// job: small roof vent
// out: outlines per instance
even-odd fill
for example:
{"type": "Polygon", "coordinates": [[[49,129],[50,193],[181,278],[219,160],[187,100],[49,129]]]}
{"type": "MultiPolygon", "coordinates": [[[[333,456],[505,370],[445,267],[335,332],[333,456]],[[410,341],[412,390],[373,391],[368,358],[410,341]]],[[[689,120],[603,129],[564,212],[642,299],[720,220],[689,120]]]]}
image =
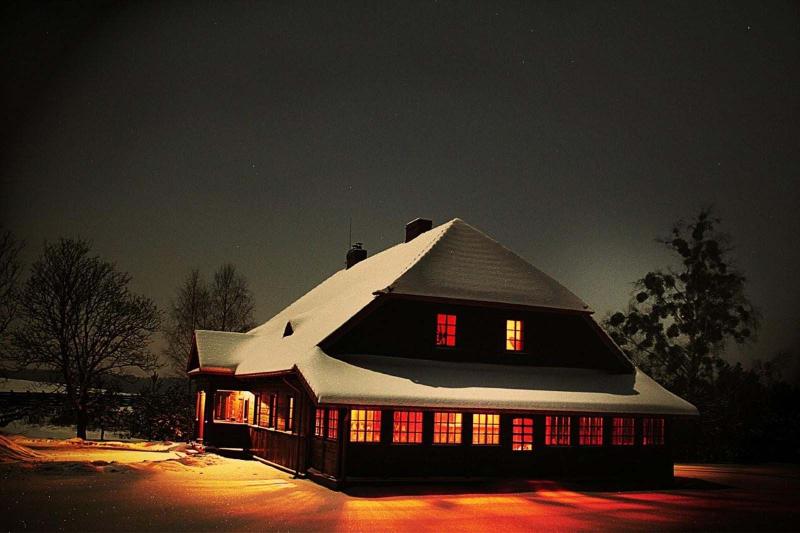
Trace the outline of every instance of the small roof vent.
{"type": "Polygon", "coordinates": [[[294,333],[293,328],[291,322],[287,322],[283,333],[283,337],[291,336],[294,333]]]}
{"type": "Polygon", "coordinates": [[[405,243],[409,242],[421,234],[432,229],[432,220],[420,218],[417,218],[407,223],[405,227],[405,243]]]}

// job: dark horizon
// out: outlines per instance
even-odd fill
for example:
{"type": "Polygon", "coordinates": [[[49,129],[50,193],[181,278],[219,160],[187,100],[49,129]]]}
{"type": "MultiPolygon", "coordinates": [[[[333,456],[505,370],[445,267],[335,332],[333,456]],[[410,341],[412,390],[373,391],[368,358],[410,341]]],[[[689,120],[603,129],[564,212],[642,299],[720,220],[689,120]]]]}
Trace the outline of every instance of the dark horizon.
{"type": "Polygon", "coordinates": [[[435,226],[459,216],[552,276],[590,304],[599,318],[626,305],[633,280],[674,260],[656,241],[679,219],[690,219],[710,204],[733,239],[735,263],[749,279],[748,294],[763,315],[758,343],[730,350],[730,360],[769,359],[782,349],[798,356],[800,284],[792,269],[800,260],[800,226],[796,212],[800,197],[800,9],[796,3],[547,4],[483,3],[472,5],[426,2],[344,9],[256,4],[142,4],[83,3],[6,6],[2,94],[4,123],[0,156],[2,224],[28,243],[23,258],[28,265],[40,254],[42,242],[64,236],[91,239],[94,251],[134,275],[133,287],[163,308],[190,269],[199,267],[208,277],[219,264],[232,261],[249,280],[256,299],[256,319],[260,324],[344,265],[350,219],[353,240],[363,242],[370,255],[402,241],[404,224],[416,217],[432,218],[435,226]]]}

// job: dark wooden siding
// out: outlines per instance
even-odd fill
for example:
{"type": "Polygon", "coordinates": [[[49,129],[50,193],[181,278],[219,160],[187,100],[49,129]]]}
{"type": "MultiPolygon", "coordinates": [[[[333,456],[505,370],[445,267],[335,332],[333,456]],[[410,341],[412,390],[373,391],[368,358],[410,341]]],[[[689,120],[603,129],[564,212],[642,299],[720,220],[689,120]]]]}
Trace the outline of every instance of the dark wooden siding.
{"type": "Polygon", "coordinates": [[[313,437],[311,441],[310,466],[320,472],[332,477],[338,477],[339,473],[338,467],[339,463],[340,442],[324,439],[320,437],[313,437]]]}
{"type": "Polygon", "coordinates": [[[306,447],[306,438],[297,435],[270,429],[255,427],[250,427],[251,453],[270,462],[283,466],[291,470],[305,471],[307,466],[305,461],[306,447]]]}
{"type": "Polygon", "coordinates": [[[584,314],[484,307],[469,305],[457,305],[396,298],[389,298],[372,312],[322,347],[330,354],[361,353],[441,360],[605,369],[615,371],[630,371],[629,367],[623,363],[593,327],[584,314]],[[438,313],[457,314],[457,345],[453,348],[435,347],[436,317],[438,313]],[[506,320],[524,320],[524,348],[522,353],[510,353],[505,350],[506,320]]]}

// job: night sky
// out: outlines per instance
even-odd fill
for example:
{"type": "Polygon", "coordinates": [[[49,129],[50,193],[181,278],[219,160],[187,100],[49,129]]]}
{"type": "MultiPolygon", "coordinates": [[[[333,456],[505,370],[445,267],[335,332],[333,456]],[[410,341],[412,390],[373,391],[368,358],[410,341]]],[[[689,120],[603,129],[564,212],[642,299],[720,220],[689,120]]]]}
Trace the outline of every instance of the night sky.
{"type": "Polygon", "coordinates": [[[354,238],[374,253],[402,240],[405,222],[422,215],[438,224],[458,216],[489,234],[576,292],[602,316],[626,304],[633,280],[672,259],[653,239],[667,234],[673,222],[712,204],[734,241],[736,262],[749,278],[749,294],[764,316],[758,344],[731,353],[731,359],[765,358],[800,346],[800,223],[800,3],[694,2],[560,2],[347,4],[347,8],[285,3],[26,4],[2,8],[2,138],[0,164],[2,224],[29,243],[23,258],[29,263],[40,253],[42,242],[64,236],[89,238],[97,252],[134,276],[134,288],[164,305],[191,267],[209,274],[222,262],[234,262],[249,279],[257,301],[256,320],[263,321],[343,266],[351,218],[354,238]]]}

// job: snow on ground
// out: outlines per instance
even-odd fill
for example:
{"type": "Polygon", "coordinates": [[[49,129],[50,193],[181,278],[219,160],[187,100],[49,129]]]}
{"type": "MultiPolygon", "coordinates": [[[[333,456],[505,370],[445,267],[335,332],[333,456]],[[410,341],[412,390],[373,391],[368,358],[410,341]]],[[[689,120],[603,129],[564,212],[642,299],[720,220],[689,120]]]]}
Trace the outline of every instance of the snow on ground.
{"type": "Polygon", "coordinates": [[[307,480],[299,479],[258,462],[227,458],[209,454],[192,454],[186,447],[165,443],[102,443],[7,437],[0,438],[0,448],[9,459],[0,463],[0,530],[129,531],[385,531],[410,530],[421,531],[464,530],[468,531],[593,530],[703,530],[796,530],[800,516],[796,496],[800,487],[800,469],[786,466],[682,465],[676,466],[677,485],[671,490],[618,490],[572,486],[550,481],[504,481],[477,483],[353,487],[347,493],[332,491],[307,480]]]}
{"type": "MultiPolygon", "coordinates": [[[[76,436],[76,426],[61,426],[47,425],[29,424],[23,421],[18,420],[10,422],[7,426],[0,428],[3,433],[24,435],[29,437],[57,439],[68,439],[76,436]]],[[[101,432],[93,430],[87,430],[87,438],[93,440],[100,440],[101,432]]],[[[105,439],[125,440],[122,434],[109,432],[105,432],[105,439]]]]}

